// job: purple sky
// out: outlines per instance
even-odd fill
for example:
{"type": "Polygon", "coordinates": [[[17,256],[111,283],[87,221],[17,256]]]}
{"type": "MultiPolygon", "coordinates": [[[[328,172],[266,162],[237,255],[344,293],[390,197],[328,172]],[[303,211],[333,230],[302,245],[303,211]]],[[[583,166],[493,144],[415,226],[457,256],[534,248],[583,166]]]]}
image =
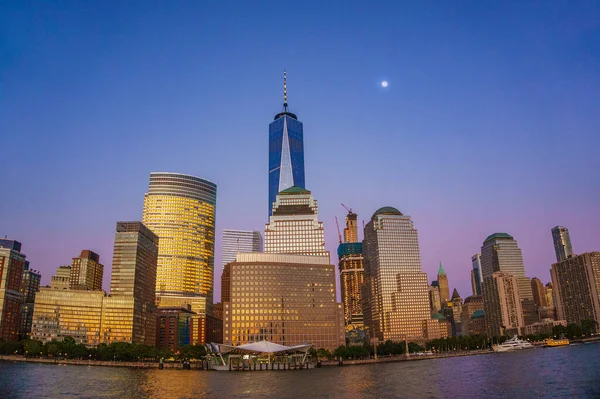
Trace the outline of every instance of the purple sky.
{"type": "Polygon", "coordinates": [[[104,288],[108,290],[115,224],[119,220],[140,220],[150,171],[170,171],[200,176],[218,184],[215,299],[220,298],[220,237],[222,228],[263,230],[266,216],[268,125],[282,106],[281,79],[283,67],[288,69],[288,97],[291,111],[304,123],[306,184],[318,200],[328,246],[335,264],[337,240],[334,216],[345,217],[341,202],[353,208],[365,222],[379,206],[393,206],[412,217],[419,232],[423,268],[433,280],[441,259],[450,281],[463,297],[470,295],[470,256],[479,251],[486,235],[506,231],[519,241],[528,275],[547,282],[554,257],[550,229],[559,223],[569,228],[576,253],[600,249],[600,5],[596,2],[501,2],[433,3],[282,3],[275,7],[272,2],[229,5],[199,2],[168,3],[74,2],[47,3],[11,1],[0,4],[0,133],[4,176],[0,205],[0,235],[20,240],[33,268],[41,270],[46,285],[58,265],[67,264],[84,248],[97,251],[106,267],[104,288]],[[390,83],[386,90],[378,86],[383,79],[390,83]]]}

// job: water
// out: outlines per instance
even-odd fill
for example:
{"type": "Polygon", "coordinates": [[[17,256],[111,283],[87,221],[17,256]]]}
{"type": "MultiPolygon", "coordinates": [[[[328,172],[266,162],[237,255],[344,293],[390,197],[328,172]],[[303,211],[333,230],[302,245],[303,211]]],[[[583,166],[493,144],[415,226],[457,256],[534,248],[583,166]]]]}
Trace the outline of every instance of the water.
{"type": "Polygon", "coordinates": [[[600,398],[600,343],[572,345],[568,347],[539,349],[509,353],[383,364],[339,367],[294,371],[221,372],[194,370],[143,370],[123,368],[0,362],[0,398],[214,398],[420,398],[600,398]]]}

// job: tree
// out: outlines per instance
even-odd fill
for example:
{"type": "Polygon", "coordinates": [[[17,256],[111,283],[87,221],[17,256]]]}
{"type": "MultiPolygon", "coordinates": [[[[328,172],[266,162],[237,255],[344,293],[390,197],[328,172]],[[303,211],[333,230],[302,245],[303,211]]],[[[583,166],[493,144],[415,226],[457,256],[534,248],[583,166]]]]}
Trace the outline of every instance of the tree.
{"type": "Polygon", "coordinates": [[[334,357],[339,358],[345,358],[347,355],[347,349],[345,346],[341,345],[334,350],[333,355],[334,357]]]}
{"type": "Polygon", "coordinates": [[[567,325],[566,330],[566,334],[568,338],[581,337],[583,333],[582,329],[579,325],[574,323],[571,323],[567,325]]]}
{"type": "Polygon", "coordinates": [[[37,356],[44,352],[44,346],[41,341],[33,340],[25,340],[23,344],[24,349],[29,356],[37,356]]]}
{"type": "Polygon", "coordinates": [[[583,334],[588,336],[596,333],[597,331],[597,327],[598,323],[594,320],[586,319],[585,320],[581,320],[581,327],[583,334]]]}
{"type": "Polygon", "coordinates": [[[331,354],[329,350],[323,348],[319,348],[317,351],[317,358],[322,358],[329,359],[331,358],[331,354]]]}

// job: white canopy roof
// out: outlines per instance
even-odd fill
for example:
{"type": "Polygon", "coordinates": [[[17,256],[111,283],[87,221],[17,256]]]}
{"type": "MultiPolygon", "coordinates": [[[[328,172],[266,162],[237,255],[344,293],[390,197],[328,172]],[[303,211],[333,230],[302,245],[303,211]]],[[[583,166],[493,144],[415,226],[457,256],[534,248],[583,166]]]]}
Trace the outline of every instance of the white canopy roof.
{"type": "Polygon", "coordinates": [[[223,344],[219,344],[221,354],[222,353],[228,353],[234,351],[238,351],[258,353],[270,353],[293,352],[306,352],[313,346],[310,344],[291,346],[286,346],[267,341],[261,341],[259,342],[250,343],[238,346],[227,345],[223,344]]]}

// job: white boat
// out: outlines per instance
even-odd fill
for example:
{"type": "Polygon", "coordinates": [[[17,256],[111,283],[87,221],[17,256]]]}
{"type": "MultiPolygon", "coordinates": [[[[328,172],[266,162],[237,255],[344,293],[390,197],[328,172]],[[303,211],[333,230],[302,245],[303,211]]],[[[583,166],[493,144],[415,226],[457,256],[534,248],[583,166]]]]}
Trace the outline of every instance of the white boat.
{"type": "Polygon", "coordinates": [[[515,335],[510,339],[501,344],[495,345],[492,348],[494,352],[506,352],[515,350],[528,349],[535,348],[530,342],[519,339],[517,335],[515,335]]]}

